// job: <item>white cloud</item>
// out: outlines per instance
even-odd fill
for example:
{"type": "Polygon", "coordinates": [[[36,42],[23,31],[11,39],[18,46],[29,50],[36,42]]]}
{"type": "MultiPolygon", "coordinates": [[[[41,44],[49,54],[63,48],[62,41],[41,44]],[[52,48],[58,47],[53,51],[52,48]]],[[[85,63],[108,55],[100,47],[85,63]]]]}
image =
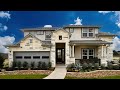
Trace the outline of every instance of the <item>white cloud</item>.
{"type": "Polygon", "coordinates": [[[116,20],[115,19],[115,23],[120,29],[120,11],[98,11],[98,13],[100,13],[104,14],[113,12],[114,16],[114,17],[116,20]]]}
{"type": "Polygon", "coordinates": [[[115,12],[113,11],[98,11],[99,13],[106,14],[111,12],[115,12]]]}
{"type": "Polygon", "coordinates": [[[8,45],[13,44],[15,40],[14,36],[10,37],[12,36],[6,36],[4,37],[0,37],[0,52],[5,53],[9,52],[8,51],[8,49],[4,47],[4,45],[8,45]]]}
{"type": "Polygon", "coordinates": [[[9,11],[4,12],[6,11],[0,11],[0,18],[4,18],[9,19],[11,18],[10,15],[9,11]]]}
{"type": "Polygon", "coordinates": [[[78,19],[80,18],[78,16],[76,20],[74,20],[75,24],[69,24],[72,25],[82,25],[82,19],[78,19]]]}
{"type": "Polygon", "coordinates": [[[113,40],[113,50],[120,51],[120,39],[117,37],[116,36],[113,40]]]}
{"type": "Polygon", "coordinates": [[[2,25],[2,23],[0,23],[0,31],[5,31],[9,28],[5,25],[2,25]]]}

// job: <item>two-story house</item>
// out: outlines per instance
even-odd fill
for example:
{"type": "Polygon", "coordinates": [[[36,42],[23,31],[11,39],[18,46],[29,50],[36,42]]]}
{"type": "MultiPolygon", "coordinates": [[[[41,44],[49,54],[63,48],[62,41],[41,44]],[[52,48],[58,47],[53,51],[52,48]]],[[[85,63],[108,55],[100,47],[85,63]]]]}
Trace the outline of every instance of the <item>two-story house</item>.
{"type": "Polygon", "coordinates": [[[67,65],[73,63],[77,63],[89,60],[89,61],[95,58],[96,57],[100,60],[100,64],[107,64],[107,61],[109,61],[113,60],[113,56],[112,41],[115,36],[114,34],[113,34],[102,32],[99,31],[100,27],[98,26],[93,26],[75,25],[71,25],[65,26],[61,28],[55,27],[50,26],[52,25],[45,25],[44,27],[36,28],[29,28],[21,29],[21,32],[22,30],[24,34],[24,38],[21,41],[16,44],[12,45],[8,45],[9,51],[8,55],[9,57],[9,67],[11,67],[14,60],[23,62],[26,61],[29,63],[34,61],[36,64],[40,61],[48,63],[49,62],[53,63],[52,64],[52,67],[55,67],[57,63],[61,64],[60,63],[67,65]]]}

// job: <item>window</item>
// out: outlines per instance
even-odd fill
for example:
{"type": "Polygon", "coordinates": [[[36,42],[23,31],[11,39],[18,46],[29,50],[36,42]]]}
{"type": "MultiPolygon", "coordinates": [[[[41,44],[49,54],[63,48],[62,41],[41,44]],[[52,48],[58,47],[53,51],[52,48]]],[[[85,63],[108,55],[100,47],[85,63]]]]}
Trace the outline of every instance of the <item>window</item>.
{"type": "Polygon", "coordinates": [[[33,43],[33,39],[30,39],[30,43],[33,43]]]}
{"type": "Polygon", "coordinates": [[[92,28],[83,28],[82,33],[82,37],[94,37],[94,29],[92,28]]]}
{"type": "Polygon", "coordinates": [[[62,40],[62,36],[59,36],[59,40],[62,40]]]}
{"type": "Polygon", "coordinates": [[[45,39],[50,40],[51,38],[51,31],[46,31],[45,39]]]}
{"type": "Polygon", "coordinates": [[[82,49],[82,59],[92,59],[94,56],[94,49],[82,49]]]}
{"type": "Polygon", "coordinates": [[[24,56],[24,59],[31,59],[31,56],[24,56]]]}
{"type": "Polygon", "coordinates": [[[72,33],[74,32],[74,28],[69,28],[69,32],[72,33]]]}
{"type": "Polygon", "coordinates": [[[48,56],[42,56],[42,59],[48,59],[50,57],[48,56]]]}
{"type": "Polygon", "coordinates": [[[16,59],[22,59],[22,56],[16,56],[16,59]]]}
{"type": "Polygon", "coordinates": [[[37,35],[43,35],[44,33],[44,31],[37,31],[37,35]]]}
{"type": "Polygon", "coordinates": [[[33,59],[40,59],[40,56],[33,56],[33,59]]]}

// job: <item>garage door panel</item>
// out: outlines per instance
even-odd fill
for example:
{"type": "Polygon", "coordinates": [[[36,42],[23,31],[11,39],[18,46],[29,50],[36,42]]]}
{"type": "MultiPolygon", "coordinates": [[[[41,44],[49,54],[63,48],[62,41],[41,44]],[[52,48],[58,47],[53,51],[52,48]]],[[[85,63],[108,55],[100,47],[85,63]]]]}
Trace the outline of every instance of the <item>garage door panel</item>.
{"type": "Polygon", "coordinates": [[[47,63],[50,61],[50,52],[48,51],[45,52],[45,51],[41,52],[14,52],[14,60],[17,61],[21,61],[22,64],[24,61],[25,61],[29,63],[30,64],[32,63],[30,62],[35,62],[37,65],[39,61],[47,63]],[[33,56],[38,56],[36,57],[40,56],[40,58],[36,58],[33,56]],[[16,58],[17,55],[17,57],[22,56],[22,58],[16,58]],[[32,57],[27,59],[28,55],[29,56],[32,57]],[[26,58],[24,58],[25,56],[26,58]],[[26,57],[26,56],[27,56],[27,57],[26,57]]]}

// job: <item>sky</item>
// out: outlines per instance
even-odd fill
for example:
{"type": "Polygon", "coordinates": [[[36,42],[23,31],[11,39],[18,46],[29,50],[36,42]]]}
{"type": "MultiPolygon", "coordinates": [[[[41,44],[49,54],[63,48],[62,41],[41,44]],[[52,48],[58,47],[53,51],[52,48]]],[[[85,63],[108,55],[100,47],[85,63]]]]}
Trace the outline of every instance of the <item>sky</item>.
{"type": "Polygon", "coordinates": [[[63,27],[64,25],[75,24],[75,20],[79,17],[81,26],[82,25],[94,25],[101,26],[100,31],[105,32],[109,32],[115,34],[117,34],[117,38],[116,36],[113,40],[113,49],[119,51],[120,51],[120,11],[0,11],[0,52],[5,53],[9,52],[8,51],[8,49],[3,46],[6,45],[14,44],[20,41],[24,36],[23,37],[23,32],[19,29],[25,28],[29,28],[44,27],[44,25],[51,25],[54,27],[63,27]]]}

